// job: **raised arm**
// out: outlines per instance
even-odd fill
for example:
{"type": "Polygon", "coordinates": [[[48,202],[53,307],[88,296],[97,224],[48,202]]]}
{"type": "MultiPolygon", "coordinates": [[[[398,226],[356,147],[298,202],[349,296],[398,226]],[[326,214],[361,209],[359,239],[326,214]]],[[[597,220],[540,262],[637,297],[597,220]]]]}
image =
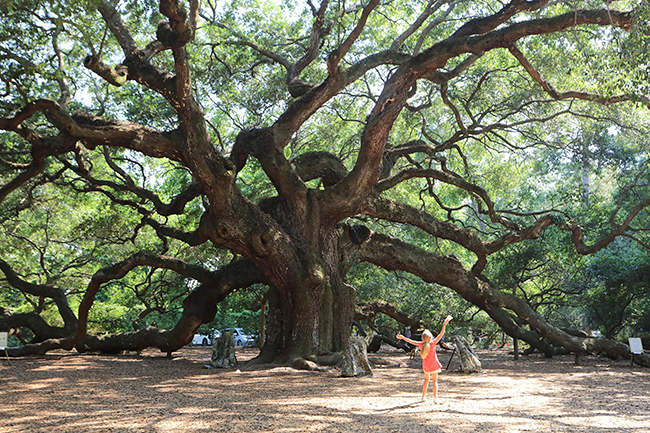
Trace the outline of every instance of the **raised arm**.
{"type": "Polygon", "coordinates": [[[434,345],[437,345],[444,335],[446,329],[446,325],[452,320],[452,316],[448,315],[444,321],[442,327],[441,331],[438,335],[434,340],[434,345]]]}

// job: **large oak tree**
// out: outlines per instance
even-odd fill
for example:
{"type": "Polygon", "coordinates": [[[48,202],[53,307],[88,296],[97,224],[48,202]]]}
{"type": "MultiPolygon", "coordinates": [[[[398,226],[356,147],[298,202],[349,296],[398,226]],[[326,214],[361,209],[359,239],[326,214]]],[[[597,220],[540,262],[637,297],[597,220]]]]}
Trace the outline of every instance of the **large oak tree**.
{"type": "Polygon", "coordinates": [[[580,255],[600,251],[622,236],[640,241],[650,201],[644,164],[649,101],[643,78],[643,2],[462,1],[396,1],[265,3],[224,4],[209,0],[51,2],[2,1],[2,115],[0,200],[5,240],[0,259],[3,287],[32,300],[33,311],[2,311],[0,329],[30,328],[35,338],[9,354],[43,353],[54,348],[89,350],[139,350],[152,345],[170,353],[189,343],[197,327],[214,319],[218,304],[234,290],[257,284],[268,285],[268,336],[259,360],[307,358],[344,350],[351,332],[357,299],[345,276],[360,261],[407,273],[448,288],[489,314],[508,334],[549,353],[555,344],[574,352],[628,353],[627,345],[612,340],[576,337],[551,325],[524,298],[489,281],[490,258],[516,244],[530,242],[552,229],[570,234],[565,238],[580,255]],[[588,128],[599,128],[636,155],[610,192],[610,209],[602,209],[601,224],[588,232],[572,216],[570,208],[587,203],[582,195],[572,203],[540,198],[554,176],[551,158],[542,160],[543,151],[580,143],[585,153],[600,145],[586,139],[588,128]],[[128,278],[141,279],[134,289],[149,311],[164,307],[147,288],[162,284],[161,272],[192,283],[173,296],[182,299],[183,311],[171,329],[149,327],[103,336],[87,335],[89,316],[99,294],[128,278]],[[540,196],[527,201],[514,198],[523,181],[540,196]],[[49,227],[55,219],[74,221],[65,236],[49,227]],[[51,256],[57,244],[64,244],[69,258],[51,256]],[[511,172],[529,167],[523,180],[511,172]],[[43,316],[57,306],[56,321],[43,316]],[[37,275],[29,263],[41,265],[37,275]]]}

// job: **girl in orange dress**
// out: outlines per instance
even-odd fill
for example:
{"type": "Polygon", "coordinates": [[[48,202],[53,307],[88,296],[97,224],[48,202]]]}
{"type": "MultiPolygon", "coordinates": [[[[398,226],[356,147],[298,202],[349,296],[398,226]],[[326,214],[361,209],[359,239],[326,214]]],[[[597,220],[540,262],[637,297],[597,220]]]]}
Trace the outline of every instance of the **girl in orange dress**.
{"type": "Polygon", "coordinates": [[[443,323],[442,330],[434,340],[432,334],[429,330],[425,330],[422,334],[422,341],[418,341],[412,340],[398,333],[397,338],[419,347],[422,360],[422,364],[425,377],[422,392],[422,402],[426,401],[426,397],[428,388],[429,381],[432,380],[433,388],[434,403],[441,403],[437,398],[438,385],[437,384],[437,377],[442,367],[438,359],[436,352],[436,346],[444,335],[447,323],[452,320],[452,316],[448,316],[443,323]]]}

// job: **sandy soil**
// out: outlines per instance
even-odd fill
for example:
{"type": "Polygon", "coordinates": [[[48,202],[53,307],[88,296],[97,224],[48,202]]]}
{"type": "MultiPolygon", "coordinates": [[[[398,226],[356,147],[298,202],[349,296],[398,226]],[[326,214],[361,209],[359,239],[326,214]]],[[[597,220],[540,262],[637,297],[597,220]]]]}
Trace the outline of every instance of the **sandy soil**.
{"type": "MultiPolygon", "coordinates": [[[[627,360],[616,361],[594,356],[585,358],[582,366],[575,366],[571,355],[547,360],[536,354],[515,361],[502,350],[478,350],[484,369],[482,374],[468,375],[460,372],[456,356],[448,369],[442,371],[439,381],[439,396],[444,403],[420,402],[422,378],[420,363],[399,352],[382,349],[374,360],[390,366],[376,367],[373,378],[341,378],[336,370],[321,372],[298,371],[285,367],[227,370],[212,370],[204,368],[210,357],[210,348],[184,348],[171,359],[155,351],[117,356],[106,356],[58,352],[42,358],[0,359],[0,431],[5,432],[407,432],[493,432],[497,433],[532,432],[650,432],[650,370],[630,366],[627,360]]],[[[256,354],[255,348],[238,351],[238,359],[243,362],[256,354]]],[[[441,352],[441,362],[446,366],[450,353],[441,352]]]]}

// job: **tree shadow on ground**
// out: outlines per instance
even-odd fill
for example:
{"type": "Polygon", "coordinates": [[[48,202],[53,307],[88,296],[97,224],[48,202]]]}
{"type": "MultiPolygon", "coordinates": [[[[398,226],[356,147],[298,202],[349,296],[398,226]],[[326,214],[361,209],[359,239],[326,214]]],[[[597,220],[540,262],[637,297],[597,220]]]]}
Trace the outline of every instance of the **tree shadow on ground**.
{"type": "MultiPolygon", "coordinates": [[[[335,370],[320,372],[300,371],[281,366],[265,369],[208,370],[202,367],[209,361],[209,348],[185,348],[171,360],[155,352],[146,352],[142,358],[132,354],[114,356],[65,354],[13,360],[0,366],[0,429],[4,432],[239,432],[261,431],[286,432],[432,432],[439,433],[540,431],[594,433],[640,431],[650,425],[650,372],[638,369],[623,369],[616,365],[608,367],[594,360],[591,365],[576,367],[566,359],[540,360],[535,358],[515,362],[503,352],[480,352],[486,373],[469,375],[453,370],[440,373],[439,393],[445,404],[420,403],[422,374],[417,363],[411,363],[406,355],[396,352],[382,353],[402,366],[398,368],[377,368],[372,378],[341,378],[335,370]]],[[[252,348],[238,353],[240,361],[254,355],[252,348]]]]}

